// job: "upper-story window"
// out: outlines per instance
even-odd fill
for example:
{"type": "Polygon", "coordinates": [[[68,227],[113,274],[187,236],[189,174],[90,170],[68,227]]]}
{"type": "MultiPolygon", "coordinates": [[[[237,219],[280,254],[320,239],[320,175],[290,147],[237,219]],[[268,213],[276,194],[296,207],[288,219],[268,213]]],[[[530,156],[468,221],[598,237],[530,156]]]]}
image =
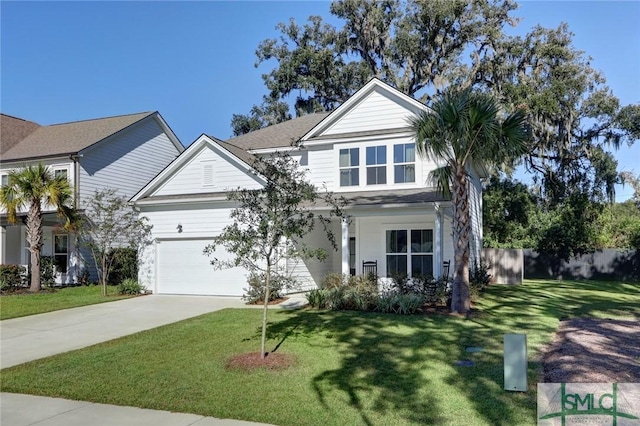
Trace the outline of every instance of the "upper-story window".
{"type": "Polygon", "coordinates": [[[340,186],[359,186],[359,148],[348,148],[346,149],[340,149],[339,154],[340,180],[340,186]]]}
{"type": "Polygon", "coordinates": [[[6,174],[4,174],[0,176],[0,186],[4,186],[3,187],[8,185],[8,175],[6,174]]]}
{"type": "Polygon", "coordinates": [[[380,146],[366,147],[366,159],[367,185],[385,184],[387,183],[386,176],[386,146],[380,146]]]}
{"type": "Polygon", "coordinates": [[[411,143],[407,144],[394,144],[394,183],[402,183],[415,182],[415,143],[411,143]]]}

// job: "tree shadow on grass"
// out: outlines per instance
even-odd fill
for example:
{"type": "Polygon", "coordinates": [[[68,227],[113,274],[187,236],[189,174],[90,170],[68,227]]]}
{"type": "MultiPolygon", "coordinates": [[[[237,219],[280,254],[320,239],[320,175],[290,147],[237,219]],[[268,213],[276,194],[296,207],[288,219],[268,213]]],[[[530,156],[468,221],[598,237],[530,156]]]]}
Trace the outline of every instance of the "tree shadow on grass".
{"type": "MultiPolygon", "coordinates": [[[[481,368],[455,367],[456,361],[470,357],[465,350],[466,346],[483,345],[493,338],[489,333],[482,333],[481,327],[466,319],[450,317],[398,316],[357,312],[334,312],[303,310],[277,313],[279,320],[268,327],[270,337],[305,335],[323,336],[329,345],[334,345],[340,356],[338,368],[321,371],[311,379],[311,384],[320,402],[326,410],[334,409],[328,401],[339,397],[346,398],[350,406],[356,410],[363,424],[372,425],[378,416],[391,415],[400,423],[435,424],[456,423],[457,413],[444,411],[456,405],[445,401],[450,396],[468,395],[465,399],[479,398],[469,405],[476,408],[477,416],[492,424],[521,424],[522,411],[534,413],[531,398],[524,398],[518,415],[512,406],[519,403],[510,397],[487,400],[487,395],[493,395],[501,385],[502,363],[490,355],[483,355],[481,368]],[[445,390],[443,383],[453,386],[455,390],[445,390]]],[[[321,337],[313,342],[322,343],[321,337]]]]}

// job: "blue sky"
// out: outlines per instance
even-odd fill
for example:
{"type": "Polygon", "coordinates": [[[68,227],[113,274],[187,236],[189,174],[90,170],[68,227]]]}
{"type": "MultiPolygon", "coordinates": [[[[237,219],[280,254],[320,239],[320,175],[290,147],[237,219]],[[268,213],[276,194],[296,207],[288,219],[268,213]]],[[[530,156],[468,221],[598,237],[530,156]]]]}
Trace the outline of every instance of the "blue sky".
{"type": "MultiPolygon", "coordinates": [[[[245,113],[267,93],[260,78],[273,64],[267,64],[255,69],[255,48],[263,39],[277,36],[275,25],[292,17],[302,24],[309,15],[320,15],[331,21],[328,1],[277,2],[273,1],[131,2],[59,2],[1,1],[0,6],[0,111],[43,124],[50,124],[147,111],[159,111],[185,145],[190,145],[202,132],[224,139],[231,136],[230,121],[233,113],[245,113]]],[[[514,15],[524,19],[513,32],[524,34],[535,24],[554,28],[564,20],[575,34],[574,45],[593,57],[592,65],[603,72],[611,89],[623,104],[640,103],[640,1],[523,1],[514,15]]],[[[616,153],[620,170],[630,170],[640,175],[640,141],[630,148],[624,147],[616,153]]],[[[617,189],[617,200],[626,199],[634,192],[628,187],[617,189]]]]}

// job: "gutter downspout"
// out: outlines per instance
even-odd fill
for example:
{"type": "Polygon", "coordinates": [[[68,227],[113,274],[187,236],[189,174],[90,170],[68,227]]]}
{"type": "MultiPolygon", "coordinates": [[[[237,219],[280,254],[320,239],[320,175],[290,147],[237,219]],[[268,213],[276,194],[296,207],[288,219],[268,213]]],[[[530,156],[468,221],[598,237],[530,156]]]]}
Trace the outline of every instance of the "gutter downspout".
{"type": "MultiPolygon", "coordinates": [[[[77,211],[79,206],[79,201],[80,193],[79,189],[80,181],[80,177],[79,173],[80,169],[79,159],[83,157],[83,154],[73,154],[69,156],[73,163],[74,172],[73,185],[74,197],[73,206],[75,211],[77,211]]],[[[74,283],[78,283],[80,277],[79,264],[81,256],[80,255],[79,241],[78,234],[74,231],[74,268],[73,279],[74,283]]]]}

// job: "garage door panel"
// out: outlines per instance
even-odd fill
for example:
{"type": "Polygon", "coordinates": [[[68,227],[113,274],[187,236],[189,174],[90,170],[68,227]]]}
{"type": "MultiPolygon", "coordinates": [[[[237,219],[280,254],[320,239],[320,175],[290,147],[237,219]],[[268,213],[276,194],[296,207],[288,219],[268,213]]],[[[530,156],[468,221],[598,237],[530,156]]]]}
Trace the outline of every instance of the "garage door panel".
{"type": "Polygon", "coordinates": [[[161,241],[158,245],[158,293],[163,294],[223,295],[236,296],[241,296],[243,292],[242,288],[246,286],[246,270],[239,267],[221,270],[215,270],[209,262],[214,256],[221,260],[232,259],[232,255],[222,250],[217,250],[215,254],[210,257],[203,254],[203,249],[213,241],[206,239],[192,239],[190,240],[169,240],[161,241]]]}

